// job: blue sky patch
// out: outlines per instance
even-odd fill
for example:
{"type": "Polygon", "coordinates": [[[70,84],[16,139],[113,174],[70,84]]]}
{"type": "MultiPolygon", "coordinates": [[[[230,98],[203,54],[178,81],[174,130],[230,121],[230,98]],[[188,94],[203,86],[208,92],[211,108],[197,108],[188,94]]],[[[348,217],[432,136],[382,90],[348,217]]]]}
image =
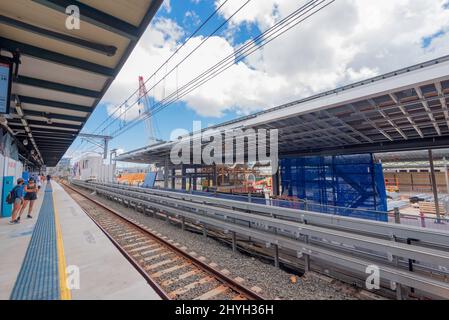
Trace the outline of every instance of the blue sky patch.
{"type": "Polygon", "coordinates": [[[433,40],[437,38],[441,37],[445,35],[445,32],[441,30],[434,34],[430,36],[426,37],[422,39],[422,48],[427,48],[431,45],[433,40]]]}

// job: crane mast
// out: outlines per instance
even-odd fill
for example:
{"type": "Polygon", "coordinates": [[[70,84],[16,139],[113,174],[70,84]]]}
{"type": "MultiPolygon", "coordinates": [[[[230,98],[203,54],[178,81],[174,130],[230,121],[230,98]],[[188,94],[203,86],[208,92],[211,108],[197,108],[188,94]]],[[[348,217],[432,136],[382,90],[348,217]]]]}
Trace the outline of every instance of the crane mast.
{"type": "MultiPolygon", "coordinates": [[[[141,76],[139,76],[139,99],[138,101],[139,107],[143,109],[145,115],[151,114],[151,109],[150,102],[146,88],[144,78],[141,76]]],[[[158,140],[157,140],[154,128],[153,122],[153,118],[154,117],[150,116],[145,119],[145,128],[148,139],[148,145],[156,144],[158,140]]]]}

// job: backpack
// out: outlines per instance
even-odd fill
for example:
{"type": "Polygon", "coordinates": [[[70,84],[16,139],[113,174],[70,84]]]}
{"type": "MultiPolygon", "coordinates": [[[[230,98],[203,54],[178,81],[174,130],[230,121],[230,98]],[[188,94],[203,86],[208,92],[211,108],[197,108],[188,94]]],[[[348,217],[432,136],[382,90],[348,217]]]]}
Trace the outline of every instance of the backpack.
{"type": "Polygon", "coordinates": [[[17,186],[13,188],[8,195],[6,199],[7,204],[13,204],[16,198],[15,191],[17,190],[18,186],[17,186]]]}

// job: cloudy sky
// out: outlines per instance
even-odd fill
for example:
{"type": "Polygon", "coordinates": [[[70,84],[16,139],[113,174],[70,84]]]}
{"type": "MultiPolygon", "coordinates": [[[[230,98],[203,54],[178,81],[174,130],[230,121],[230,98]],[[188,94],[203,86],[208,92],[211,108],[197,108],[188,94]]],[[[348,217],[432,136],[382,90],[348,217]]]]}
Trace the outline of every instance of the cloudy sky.
{"type": "MultiPolygon", "coordinates": [[[[449,54],[449,0],[338,0],[243,60],[231,63],[232,67],[178,101],[167,106],[155,116],[153,121],[158,138],[169,139],[171,131],[177,128],[191,129],[193,120],[201,120],[204,126],[218,123],[350,83],[449,54]]],[[[84,131],[91,132],[138,88],[138,75],[147,79],[147,89],[157,84],[149,93],[151,105],[179,91],[183,86],[226,57],[232,57],[240,47],[308,2],[304,0],[252,0],[236,14],[233,14],[248,0],[228,0],[211,20],[152,78],[153,73],[173,54],[186,39],[224,0],[165,0],[164,4],[119,75],[89,121],[84,131]],[[231,17],[230,21],[211,37],[207,38],[216,28],[231,17]],[[191,51],[205,41],[200,48],[179,64],[191,51]]],[[[147,141],[144,124],[139,124],[113,140],[112,146],[127,151],[144,146],[147,141]]],[[[112,133],[125,126],[142,112],[142,106],[136,106],[125,112],[124,106],[113,117],[120,115],[119,119],[106,129],[105,133],[112,133]]],[[[77,141],[69,154],[75,149],[84,150],[92,146],[80,146],[77,141]]],[[[128,104],[137,99],[133,95],[128,104]]]]}

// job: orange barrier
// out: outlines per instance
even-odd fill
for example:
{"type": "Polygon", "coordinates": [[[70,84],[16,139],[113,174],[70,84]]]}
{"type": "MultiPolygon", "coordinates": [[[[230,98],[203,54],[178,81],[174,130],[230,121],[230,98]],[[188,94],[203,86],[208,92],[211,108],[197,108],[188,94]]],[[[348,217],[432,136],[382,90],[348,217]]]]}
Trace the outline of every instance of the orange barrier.
{"type": "Polygon", "coordinates": [[[130,173],[126,174],[122,174],[117,178],[118,182],[123,183],[135,184],[138,183],[143,182],[145,177],[145,173],[130,173]]]}

